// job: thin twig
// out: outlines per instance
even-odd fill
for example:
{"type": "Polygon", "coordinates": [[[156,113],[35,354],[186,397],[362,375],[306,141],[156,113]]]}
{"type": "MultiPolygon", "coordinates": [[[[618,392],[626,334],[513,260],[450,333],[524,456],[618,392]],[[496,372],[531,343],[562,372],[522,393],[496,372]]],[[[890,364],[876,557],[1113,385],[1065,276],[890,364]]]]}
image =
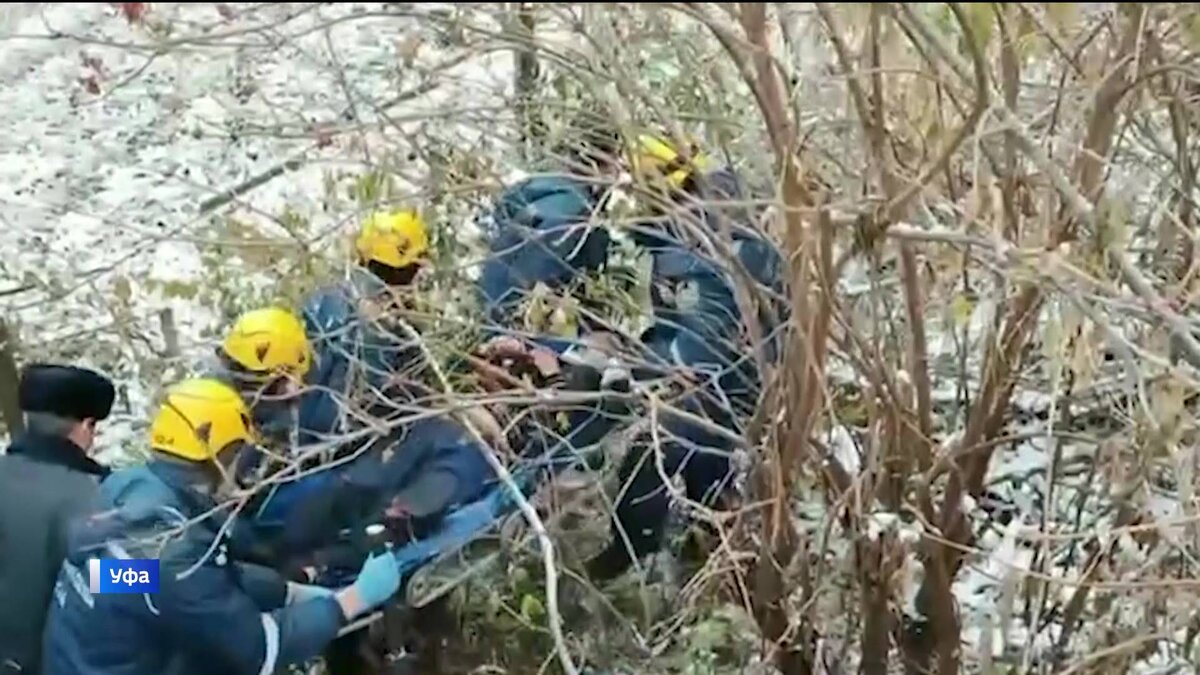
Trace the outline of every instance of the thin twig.
{"type": "MultiPolygon", "coordinates": [[[[470,418],[464,415],[455,415],[456,419],[469,433],[487,462],[508,491],[537,537],[542,554],[546,588],[547,610],[548,618],[560,664],[566,675],[579,675],[579,671],[572,660],[563,631],[561,614],[558,608],[558,573],[555,561],[554,545],[536,509],[531,505],[507,468],[497,457],[470,418]]],[[[452,396],[453,390],[441,366],[430,351],[424,339],[405,322],[400,322],[401,326],[418,345],[427,364],[434,373],[445,393],[452,396]]]]}

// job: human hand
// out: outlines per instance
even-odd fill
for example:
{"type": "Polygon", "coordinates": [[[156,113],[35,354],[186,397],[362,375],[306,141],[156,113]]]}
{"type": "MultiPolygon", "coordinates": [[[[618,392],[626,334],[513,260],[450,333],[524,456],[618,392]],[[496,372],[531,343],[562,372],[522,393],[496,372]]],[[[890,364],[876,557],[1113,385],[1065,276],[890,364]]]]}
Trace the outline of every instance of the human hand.
{"type": "Polygon", "coordinates": [[[528,355],[525,343],[520,339],[509,336],[497,336],[484,343],[480,348],[480,355],[489,360],[511,359],[515,360],[524,358],[528,355]]]}
{"type": "Polygon", "coordinates": [[[351,619],[384,603],[399,589],[400,579],[399,568],[390,552],[385,552],[368,557],[354,583],[338,595],[338,600],[347,619],[351,619]]]}

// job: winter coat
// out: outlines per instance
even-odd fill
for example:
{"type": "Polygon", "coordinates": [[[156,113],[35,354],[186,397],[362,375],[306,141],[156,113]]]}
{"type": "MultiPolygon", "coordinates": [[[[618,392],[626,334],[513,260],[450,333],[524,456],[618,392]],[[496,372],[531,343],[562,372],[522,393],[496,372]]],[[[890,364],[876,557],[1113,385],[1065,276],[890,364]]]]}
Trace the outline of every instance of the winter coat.
{"type": "Polygon", "coordinates": [[[720,248],[713,255],[689,230],[696,220],[705,225],[707,236],[720,240],[729,229],[732,253],[766,300],[759,307],[759,320],[765,344],[761,354],[769,361],[779,356],[779,328],[786,319],[786,307],[776,299],[784,292],[783,258],[774,246],[753,228],[754,214],[743,206],[728,206],[720,202],[735,203],[747,199],[740,179],[731,169],[723,169],[704,175],[694,189],[697,202],[687,203],[688,196],[681,199],[679,216],[639,227],[634,240],[653,255],[651,296],[656,323],[642,336],[642,342],[672,364],[683,365],[714,374],[720,394],[745,413],[754,403],[759,381],[753,354],[745,342],[744,319],[736,297],[733,271],[720,264],[720,248]]]}
{"type": "MultiPolygon", "coordinates": [[[[576,279],[581,273],[599,269],[607,260],[611,236],[604,227],[593,223],[593,216],[601,201],[597,189],[582,179],[566,175],[537,175],[520,182],[503,193],[492,210],[483,220],[481,227],[488,242],[490,255],[482,266],[477,287],[487,317],[494,325],[490,329],[513,329],[516,325],[516,312],[525,295],[540,283],[555,291],[576,279]]],[[[558,341],[548,341],[546,345],[559,351],[565,346],[558,341]]]]}
{"type": "Polygon", "coordinates": [[[98,496],[98,481],[108,470],[85,457],[81,449],[65,438],[27,434],[17,439],[0,459],[0,673],[17,665],[20,672],[40,673],[41,635],[56,575],[65,553],[68,519],[92,508],[98,496]]]}
{"type": "Polygon", "coordinates": [[[304,301],[301,312],[314,354],[315,365],[306,378],[306,390],[300,401],[298,417],[301,445],[318,442],[343,428],[342,402],[360,392],[370,395],[382,394],[379,409],[388,410],[388,402],[413,396],[395,383],[395,376],[420,364],[421,352],[415,341],[379,321],[365,316],[362,310],[364,300],[378,295],[387,290],[382,281],[364,268],[355,268],[347,281],[318,290],[304,301]]]}
{"type": "Polygon", "coordinates": [[[234,561],[220,526],[228,515],[223,510],[200,520],[216,503],[197,487],[203,480],[196,465],[160,460],[112,474],[101,486],[103,510],[72,528],[68,553],[56,583],[44,637],[45,675],[189,675],[270,673],[289,664],[301,663],[318,655],[334,637],[344,622],[338,603],[330,596],[287,606],[287,583],[271,570],[234,561]],[[90,594],[87,581],[89,558],[159,558],[159,591],[154,594],[90,594]],[[163,543],[146,541],[193,520],[197,521],[163,543]]]}
{"type": "MultiPolygon", "coordinates": [[[[640,226],[634,240],[653,255],[652,298],[656,319],[691,330],[708,339],[734,339],[740,329],[742,318],[734,290],[732,261],[728,267],[720,264],[721,249],[709,250],[694,233],[695,221],[702,223],[704,236],[714,241],[722,241],[727,227],[732,241],[731,251],[753,283],[777,294],[782,292],[783,261],[777,250],[753,226],[754,214],[744,206],[726,206],[720,202],[738,202],[746,199],[740,179],[728,168],[705,175],[694,201],[689,204],[690,196],[682,198],[676,218],[640,226]]],[[[778,324],[777,308],[769,302],[764,311],[764,331],[768,332],[778,324]]]]}

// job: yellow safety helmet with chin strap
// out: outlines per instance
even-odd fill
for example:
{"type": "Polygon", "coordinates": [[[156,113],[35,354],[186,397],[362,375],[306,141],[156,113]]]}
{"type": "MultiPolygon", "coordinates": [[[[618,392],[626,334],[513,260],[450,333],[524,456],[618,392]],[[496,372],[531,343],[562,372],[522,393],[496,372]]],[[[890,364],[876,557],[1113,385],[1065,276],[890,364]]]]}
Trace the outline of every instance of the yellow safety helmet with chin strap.
{"type": "Polygon", "coordinates": [[[221,347],[222,353],[241,368],[255,375],[267,376],[285,374],[300,378],[309,371],[313,358],[303,322],[291,311],[278,307],[267,307],[248,311],[239,317],[226,335],[221,347]]]}
{"type": "Polygon", "coordinates": [[[630,161],[632,172],[639,176],[656,175],[664,177],[670,186],[677,188],[682,186],[694,172],[707,170],[712,164],[711,158],[700,152],[697,142],[692,141],[686,158],[674,145],[664,138],[648,134],[643,134],[636,137],[630,153],[630,161]]]}
{"type": "Polygon", "coordinates": [[[194,462],[202,462],[214,459],[222,452],[242,445],[256,443],[256,436],[247,405],[235,389],[220,380],[209,378],[192,378],[177,383],[169,387],[150,428],[150,446],[153,450],[194,462]]]}
{"type": "Polygon", "coordinates": [[[425,221],[416,210],[407,209],[398,211],[375,213],[368,217],[361,226],[355,243],[360,260],[364,263],[374,262],[394,268],[404,268],[417,262],[429,251],[430,241],[425,221]]]}

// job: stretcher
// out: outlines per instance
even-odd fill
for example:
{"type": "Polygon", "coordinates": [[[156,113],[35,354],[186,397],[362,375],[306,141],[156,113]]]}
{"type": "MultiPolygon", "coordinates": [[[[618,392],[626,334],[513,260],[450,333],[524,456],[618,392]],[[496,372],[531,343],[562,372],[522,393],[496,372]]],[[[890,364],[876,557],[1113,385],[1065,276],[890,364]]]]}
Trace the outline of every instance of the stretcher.
{"type": "MultiPolygon", "coordinates": [[[[402,577],[406,606],[414,608],[423,607],[442,597],[461,584],[491,566],[501,555],[497,551],[474,560],[459,556],[464,549],[493,529],[498,529],[506,519],[518,515],[518,503],[510,487],[498,482],[485,496],[447,515],[436,532],[422,539],[407,543],[393,552],[402,577]],[[453,571],[448,577],[437,577],[434,573],[444,563],[450,563],[453,571]]],[[[566,443],[551,451],[548,456],[524,464],[512,472],[513,483],[526,499],[531,499],[540,487],[548,480],[565,469],[586,462],[589,455],[603,451],[600,444],[580,451],[566,443]]],[[[365,627],[382,617],[382,611],[377,611],[342,628],[338,635],[350,633],[365,627]]]]}
{"type": "MultiPolygon", "coordinates": [[[[510,468],[511,485],[498,481],[489,485],[480,498],[454,509],[440,519],[435,530],[425,536],[396,546],[392,552],[401,573],[404,604],[415,609],[427,605],[492,564],[501,553],[493,552],[474,559],[463,550],[512,517],[520,518],[514,490],[530,500],[543,485],[566,469],[593,462],[603,450],[603,440],[621,425],[617,417],[597,406],[582,417],[570,434],[552,443],[542,438],[529,438],[530,446],[510,468]],[[453,571],[449,576],[435,574],[447,567],[453,571]]],[[[287,502],[331,484],[336,469],[307,476],[305,486],[294,486],[280,493],[281,500],[275,500],[274,490],[256,509],[254,520],[258,526],[281,527],[287,502]]],[[[353,579],[346,570],[320,575],[316,583],[333,587],[351,583],[353,579]]],[[[359,630],[379,618],[383,613],[377,612],[342,628],[343,634],[359,630]]],[[[565,368],[585,369],[596,367],[568,353],[563,355],[565,368]]],[[[616,398],[633,397],[630,391],[606,390],[616,398]]],[[[603,382],[603,374],[593,369],[592,382],[603,382]]]]}

